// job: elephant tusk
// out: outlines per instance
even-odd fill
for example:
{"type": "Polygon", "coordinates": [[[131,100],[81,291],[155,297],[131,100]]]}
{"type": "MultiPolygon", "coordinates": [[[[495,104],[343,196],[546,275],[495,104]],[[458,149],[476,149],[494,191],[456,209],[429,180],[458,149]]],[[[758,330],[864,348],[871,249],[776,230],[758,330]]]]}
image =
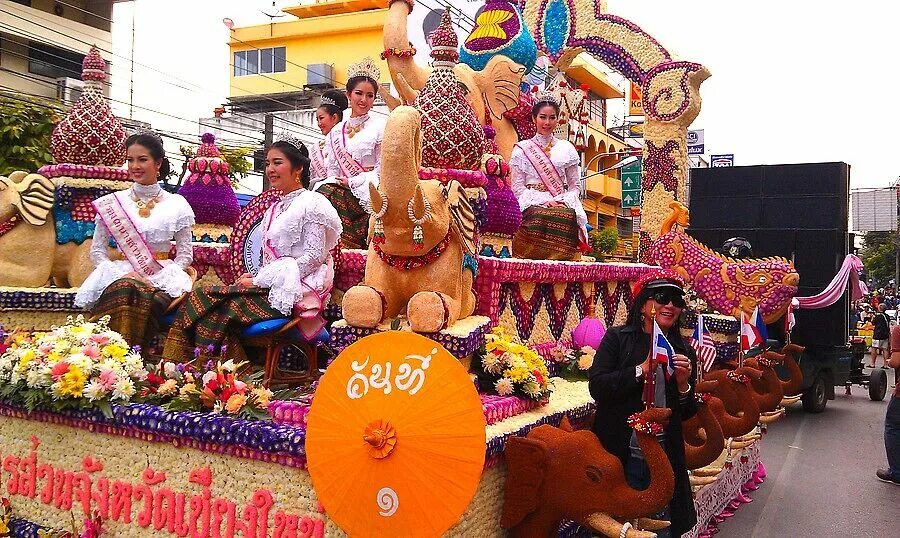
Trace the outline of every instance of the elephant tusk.
{"type": "Polygon", "coordinates": [[[783,398],[780,404],[783,408],[787,406],[792,405],[797,402],[802,398],[802,395],[797,395],[793,396],[787,396],[783,398]]]}
{"type": "Polygon", "coordinates": [[[722,472],[722,467],[704,467],[697,469],[691,471],[692,475],[700,477],[715,476],[722,472]]]}
{"type": "MultiPolygon", "coordinates": [[[[595,513],[590,515],[585,519],[585,523],[591,528],[610,538],[620,538],[621,532],[625,526],[606,514],[602,513],[595,513]]],[[[656,534],[652,532],[644,531],[633,528],[628,528],[625,534],[625,538],[657,538],[656,534]]]]}
{"type": "Polygon", "coordinates": [[[703,486],[708,485],[718,480],[718,476],[695,476],[693,475],[689,477],[690,479],[690,484],[693,486],[703,486]]]}
{"type": "Polygon", "coordinates": [[[751,446],[758,441],[755,438],[754,440],[744,441],[736,441],[732,443],[731,448],[734,450],[741,450],[751,446]]]}
{"type": "Polygon", "coordinates": [[[648,518],[638,518],[635,523],[635,527],[642,530],[647,530],[652,531],[659,530],[667,528],[671,525],[670,521],[663,520],[659,520],[648,518]]]}

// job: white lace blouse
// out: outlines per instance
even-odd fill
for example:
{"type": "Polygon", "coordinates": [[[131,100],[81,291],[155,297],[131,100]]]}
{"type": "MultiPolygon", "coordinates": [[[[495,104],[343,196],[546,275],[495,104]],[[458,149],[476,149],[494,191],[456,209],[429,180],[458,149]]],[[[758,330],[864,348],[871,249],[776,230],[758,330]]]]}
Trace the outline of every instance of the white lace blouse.
{"type": "Polygon", "coordinates": [[[368,114],[363,116],[347,118],[335,125],[326,140],[325,148],[323,149],[328,177],[325,181],[335,182],[337,178],[345,175],[335,156],[335,152],[332,143],[332,136],[340,136],[345,130],[345,125],[355,127],[365,123],[364,127],[352,137],[346,136],[346,148],[349,154],[363,167],[372,170],[348,178],[349,187],[351,191],[360,201],[367,202],[369,198],[368,184],[370,183],[377,187],[379,183],[382,141],[386,122],[382,117],[368,114]]]}
{"type": "MultiPolygon", "coordinates": [[[[544,206],[550,202],[558,202],[575,211],[579,226],[585,228],[587,220],[580,197],[580,157],[573,145],[565,140],[556,139],[550,151],[550,159],[565,184],[563,192],[555,197],[548,192],[528,187],[543,185],[540,176],[526,156],[520,145],[531,141],[524,141],[514,146],[510,160],[510,167],[512,179],[512,188],[519,202],[521,211],[533,206],[544,206]]],[[[554,137],[538,135],[530,139],[545,148],[554,137]]]]}
{"type": "Polygon", "coordinates": [[[315,292],[320,295],[327,294],[331,290],[334,273],[331,252],[338,243],[342,230],[341,222],[335,209],[323,195],[309,190],[300,189],[290,193],[266,211],[262,222],[268,227],[263,230],[263,253],[262,266],[253,281],[256,286],[269,289],[268,298],[271,306],[289,316],[293,307],[306,293],[315,292]]]}
{"type": "MultiPolygon", "coordinates": [[[[134,184],[131,189],[105,195],[117,197],[153,253],[169,253],[173,238],[176,246],[175,260],[160,260],[163,269],[147,279],[156,287],[172,297],[178,297],[192,288],[192,280],[185,270],[193,261],[191,226],[196,222],[193,210],[182,196],[164,191],[157,185],[134,184]],[[147,217],[140,217],[132,194],[145,202],[158,194],[162,197],[147,217]]],[[[78,290],[74,302],[75,306],[81,308],[91,308],[110,284],[135,270],[127,260],[110,260],[107,249],[111,235],[99,215],[95,219],[95,229],[90,250],[90,258],[95,268],[78,290]]]]}

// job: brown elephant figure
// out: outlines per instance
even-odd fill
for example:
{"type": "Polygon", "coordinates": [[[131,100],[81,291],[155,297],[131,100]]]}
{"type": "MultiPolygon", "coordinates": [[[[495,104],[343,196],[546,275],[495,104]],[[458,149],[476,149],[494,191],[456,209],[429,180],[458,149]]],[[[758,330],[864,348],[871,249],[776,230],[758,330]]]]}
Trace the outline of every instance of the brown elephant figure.
{"type": "Polygon", "coordinates": [[[89,258],[90,241],[86,241],[80,245],[73,243],[57,244],[55,222],[52,213],[55,185],[52,180],[38,174],[16,171],[5,177],[0,175],[0,223],[7,223],[14,219],[19,220],[8,231],[0,236],[0,286],[33,288],[47,285],[52,278],[57,286],[79,286],[87,277],[93,268],[89,258]]]}
{"type": "Polygon", "coordinates": [[[782,350],[783,356],[782,360],[784,365],[788,370],[789,376],[787,380],[782,380],[782,389],[785,397],[791,397],[800,394],[803,383],[803,375],[798,362],[799,358],[805,350],[804,347],[793,344],[786,344],[782,350]]]}
{"type": "Polygon", "coordinates": [[[720,381],[704,381],[697,384],[695,392],[698,404],[697,413],[689,419],[684,421],[682,427],[684,439],[685,461],[687,469],[697,469],[708,465],[717,459],[725,447],[725,437],[714,410],[714,405],[718,404],[718,409],[724,414],[724,405],[711,394],[720,381]]]}
{"type": "Polygon", "coordinates": [[[784,356],[771,351],[764,351],[761,355],[745,360],[745,366],[757,369],[762,373],[761,378],[751,381],[751,387],[762,415],[774,412],[779,409],[784,395],[782,382],[773,368],[781,362],[784,356]]]}
{"type": "Polygon", "coordinates": [[[474,251],[474,215],[459,182],[451,181],[445,186],[437,181],[422,181],[418,179],[422,142],[420,113],[412,107],[401,106],[391,112],[385,128],[382,156],[381,179],[378,189],[370,185],[372,212],[378,214],[387,206],[383,215],[383,242],[370,241],[363,283],[348,290],[342,300],[343,317],[350,326],[373,328],[386,319],[405,313],[413,332],[437,332],[474,312],[475,296],[472,290],[473,272],[464,266],[464,253],[474,251]],[[428,216],[421,225],[424,239],[420,250],[413,242],[413,225],[409,213],[417,219],[428,216]],[[428,260],[423,263],[411,263],[416,260],[428,260]]]}
{"type": "MultiPolygon", "coordinates": [[[[497,132],[495,140],[503,157],[509,159],[514,145],[519,139],[513,123],[503,115],[519,105],[519,86],[525,73],[525,67],[504,56],[496,55],[488,61],[483,70],[477,71],[464,64],[455,65],[454,70],[479,121],[484,126],[489,120],[497,132]]],[[[429,77],[431,69],[418,65],[413,57],[393,54],[386,58],[392,80],[404,104],[412,104],[429,77]]],[[[413,2],[404,0],[391,0],[383,31],[383,42],[385,49],[407,49],[409,45],[407,25],[413,2]]],[[[384,97],[392,109],[401,103],[387,93],[384,97]]]]}
{"type": "MultiPolygon", "coordinates": [[[[646,490],[635,490],[627,484],[623,467],[619,459],[606,451],[594,433],[587,430],[573,431],[564,424],[560,429],[546,424],[533,429],[524,437],[511,437],[507,443],[504,454],[508,470],[501,526],[510,530],[510,537],[541,537],[556,536],[557,529],[563,520],[570,520],[610,537],[617,537],[624,526],[619,521],[643,518],[656,513],[670,501],[674,491],[674,474],[668,458],[654,434],[637,430],[637,440],[645,456],[651,475],[651,484],[646,490]]],[[[651,408],[637,415],[647,422],[665,425],[671,416],[671,409],[651,408]]],[[[625,536],[632,538],[646,538],[654,534],[629,528],[625,536]]],[[[646,520],[646,528],[657,529],[667,526],[663,522],[646,520]]]]}
{"type": "Polygon", "coordinates": [[[704,374],[704,380],[698,383],[695,392],[710,391],[714,397],[709,403],[719,423],[725,438],[733,438],[740,437],[749,433],[757,426],[760,418],[760,411],[750,386],[752,380],[761,378],[762,374],[758,370],[747,367],[741,367],[734,370],[716,370],[704,374]],[[719,381],[715,386],[708,384],[713,381],[719,381]]]}

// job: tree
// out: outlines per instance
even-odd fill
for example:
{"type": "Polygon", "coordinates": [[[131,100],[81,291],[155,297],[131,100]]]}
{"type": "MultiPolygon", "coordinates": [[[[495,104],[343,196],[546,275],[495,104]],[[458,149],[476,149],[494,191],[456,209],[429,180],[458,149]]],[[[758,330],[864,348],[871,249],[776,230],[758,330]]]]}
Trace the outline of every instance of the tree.
{"type": "Polygon", "coordinates": [[[894,278],[896,249],[900,246],[896,232],[867,232],[863,237],[863,246],[860,253],[868,278],[875,281],[878,287],[884,286],[890,279],[894,278]]]}
{"type": "Polygon", "coordinates": [[[54,127],[60,118],[55,107],[22,96],[5,93],[0,93],[0,175],[6,175],[17,170],[36,172],[40,167],[53,163],[53,157],[50,151],[50,137],[54,127]]]}
{"type": "Polygon", "coordinates": [[[604,259],[605,255],[615,252],[618,245],[618,230],[614,227],[604,227],[597,230],[593,230],[590,234],[590,238],[591,246],[593,250],[592,255],[599,260],[604,259]]]}

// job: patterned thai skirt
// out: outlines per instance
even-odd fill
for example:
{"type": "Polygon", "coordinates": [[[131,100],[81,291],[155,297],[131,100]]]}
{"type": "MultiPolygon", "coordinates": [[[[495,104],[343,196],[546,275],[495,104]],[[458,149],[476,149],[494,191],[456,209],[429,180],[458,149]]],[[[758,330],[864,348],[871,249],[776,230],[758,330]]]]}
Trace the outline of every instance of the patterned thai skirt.
{"type": "Polygon", "coordinates": [[[90,313],[91,320],[96,320],[103,316],[110,316],[109,328],[121,334],[129,345],[139,345],[146,349],[153,337],[159,334],[160,326],[159,321],[173,299],[164,292],[136,279],[123,278],[113,282],[105,289],[90,313]]]}
{"type": "Polygon", "coordinates": [[[339,215],[343,229],[340,241],[341,249],[366,249],[368,245],[369,214],[364,210],[359,201],[352,193],[348,187],[334,183],[327,183],[316,190],[329,200],[339,215]]]}
{"type": "Polygon", "coordinates": [[[272,307],[268,300],[268,288],[243,288],[236,286],[209,286],[194,289],[178,311],[176,318],[168,334],[163,353],[165,359],[177,362],[189,362],[197,358],[208,358],[213,357],[225,359],[246,360],[247,356],[238,336],[245,327],[258,322],[285,317],[282,313],[272,307]],[[224,355],[221,346],[227,346],[224,355]]]}
{"type": "Polygon", "coordinates": [[[522,224],[513,240],[513,255],[519,258],[557,260],[581,260],[581,253],[579,249],[579,229],[576,219],[575,211],[565,207],[550,207],[533,206],[526,209],[523,213],[522,224]]]}

